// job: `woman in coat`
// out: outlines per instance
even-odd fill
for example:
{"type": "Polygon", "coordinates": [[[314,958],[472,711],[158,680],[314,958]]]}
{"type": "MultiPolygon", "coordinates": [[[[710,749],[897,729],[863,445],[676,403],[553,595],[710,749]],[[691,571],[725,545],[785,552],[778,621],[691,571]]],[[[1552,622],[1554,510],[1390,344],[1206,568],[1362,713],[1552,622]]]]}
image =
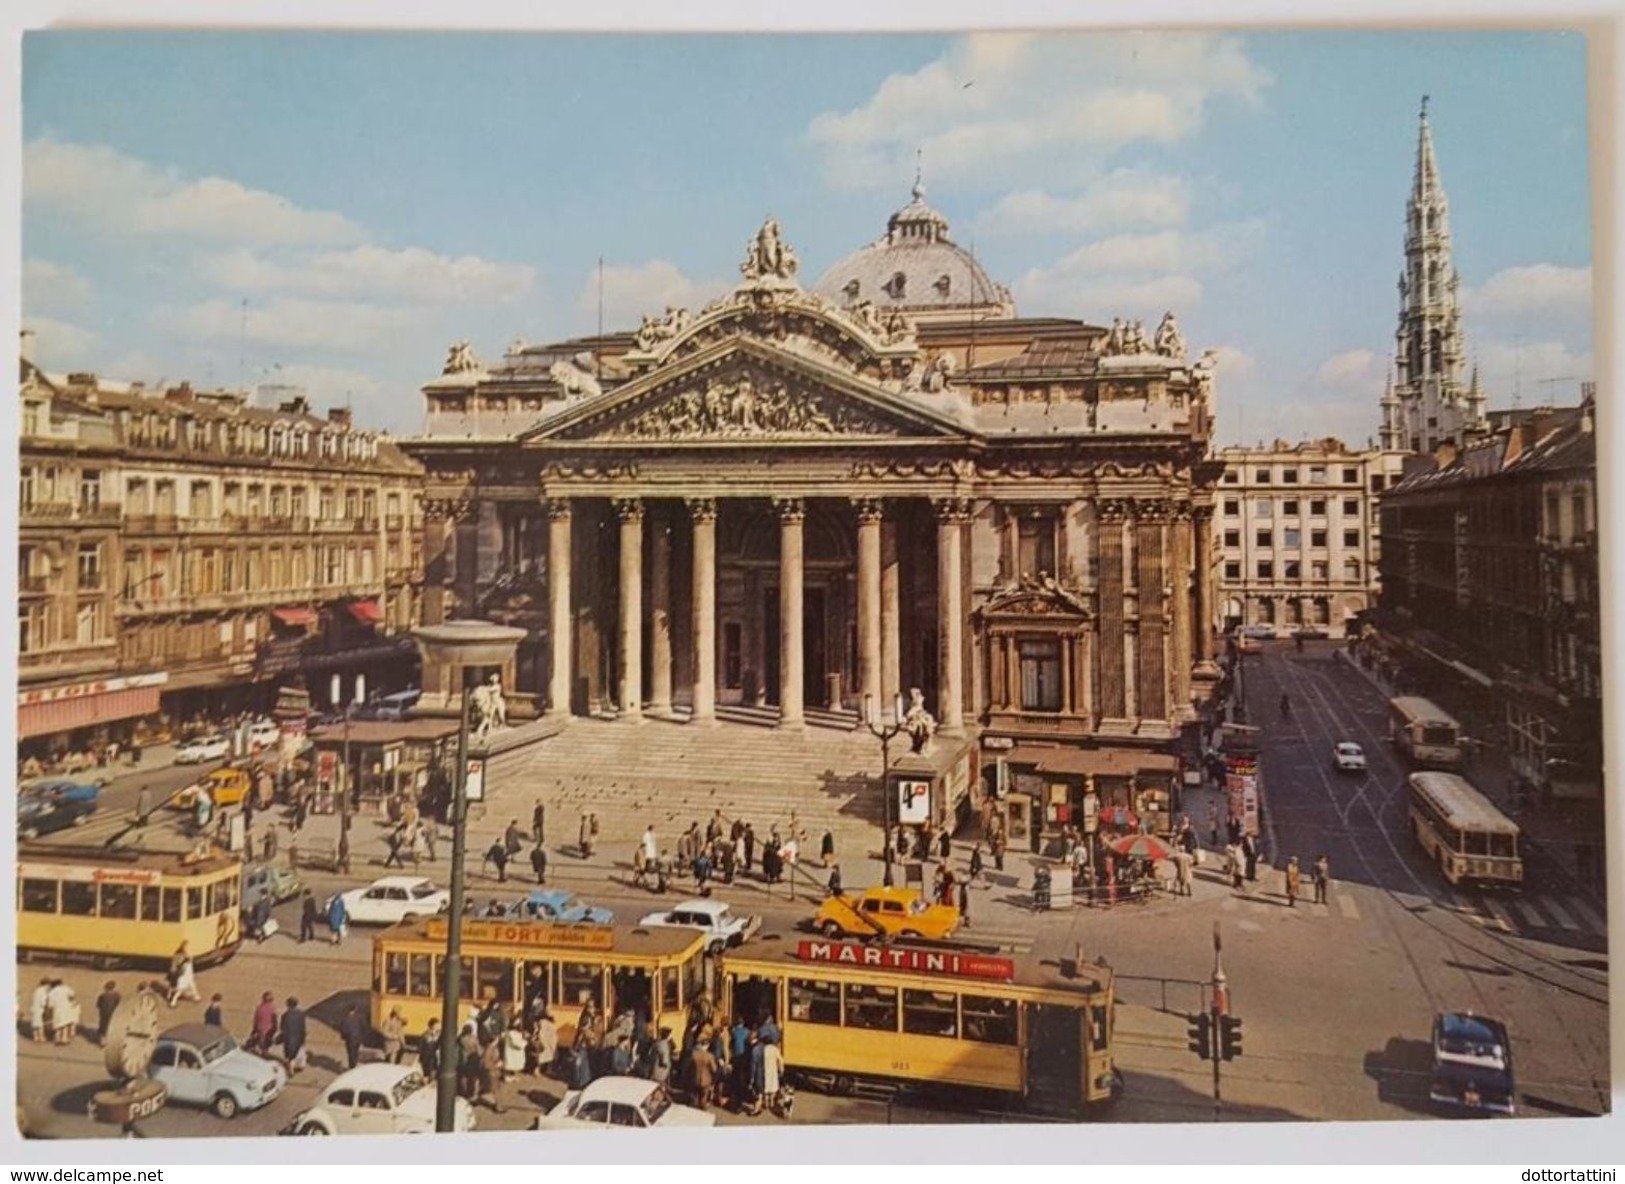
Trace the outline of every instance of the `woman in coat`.
{"type": "Polygon", "coordinates": [[[196,985],[194,963],[187,944],[182,943],[172,960],[172,985],[168,1002],[172,1009],[182,997],[192,1001],[202,1002],[196,985]]]}
{"type": "Polygon", "coordinates": [[[51,1022],[52,1038],[57,1045],[69,1045],[77,1032],[80,1019],[80,1008],[75,994],[71,986],[61,980],[56,980],[51,987],[49,995],[49,1006],[52,1018],[51,1022]]]}
{"type": "Polygon", "coordinates": [[[349,920],[347,908],[341,894],[335,893],[328,904],[327,919],[331,933],[331,942],[336,945],[340,943],[346,934],[349,920]]]}

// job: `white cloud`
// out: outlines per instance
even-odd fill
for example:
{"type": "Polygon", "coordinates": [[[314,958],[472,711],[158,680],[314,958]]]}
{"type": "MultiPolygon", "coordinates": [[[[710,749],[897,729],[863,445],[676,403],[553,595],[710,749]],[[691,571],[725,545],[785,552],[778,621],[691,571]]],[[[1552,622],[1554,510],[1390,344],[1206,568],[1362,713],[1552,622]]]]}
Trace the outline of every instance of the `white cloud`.
{"type": "Polygon", "coordinates": [[[1463,303],[1467,313],[1490,318],[1514,318],[1534,315],[1590,318],[1593,294],[1592,271],[1590,267],[1562,267],[1544,263],[1505,269],[1495,274],[1483,284],[1465,293],[1463,303]]]}
{"type": "Polygon", "coordinates": [[[1024,176],[1072,175],[1126,144],[1145,141],[1169,145],[1201,128],[1209,102],[1225,97],[1255,102],[1272,78],[1249,59],[1239,39],[1212,33],[1161,33],[1093,35],[977,33],[963,38],[941,57],[914,72],[888,76],[865,103],[848,111],[822,113],[809,124],[808,137],[823,152],[830,181],[844,187],[891,188],[905,176],[919,147],[930,180],[1000,179],[1017,170],[1024,176]]]}
{"type": "Polygon", "coordinates": [[[1366,386],[1374,381],[1380,385],[1384,377],[1375,354],[1367,349],[1354,349],[1337,354],[1322,363],[1316,373],[1316,382],[1329,386],[1366,386]]]}
{"type": "Polygon", "coordinates": [[[382,389],[377,379],[371,375],[357,370],[335,367],[323,367],[305,364],[295,364],[284,367],[278,366],[267,372],[253,385],[270,384],[286,384],[304,388],[315,406],[339,406],[352,399],[365,401],[380,393],[382,389]]]}
{"type": "Polygon", "coordinates": [[[201,265],[205,275],[220,286],[238,291],[265,292],[294,292],[325,298],[375,297],[403,302],[444,303],[513,301],[533,291],[536,274],[531,266],[493,262],[473,256],[450,258],[416,246],[397,250],[362,244],[348,250],[274,259],[243,248],[206,258],[201,265]]]}
{"type": "Polygon", "coordinates": [[[43,138],[30,141],[24,146],[23,195],[25,202],[54,206],[112,233],[234,240],[271,244],[330,244],[360,242],[365,236],[360,227],[339,213],[303,209],[282,196],[219,177],[188,179],[105,146],[74,144],[43,138]]]}
{"type": "Polygon", "coordinates": [[[67,322],[44,316],[26,316],[22,322],[22,329],[32,330],[35,334],[33,356],[35,363],[45,369],[55,371],[75,371],[87,368],[87,358],[99,343],[101,337],[93,330],[67,322]]]}
{"type": "Polygon", "coordinates": [[[1214,348],[1213,352],[1217,366],[1218,381],[1222,383],[1228,381],[1244,382],[1255,378],[1257,374],[1257,360],[1253,355],[1237,346],[1225,344],[1214,348]]]}
{"type": "MultiPolygon", "coordinates": [[[[637,266],[605,266],[602,279],[604,325],[608,328],[638,325],[644,316],[661,314],[667,307],[681,307],[696,311],[706,303],[727,291],[730,285],[721,281],[696,282],[685,276],[677,266],[666,260],[656,259],[637,266]]],[[[599,296],[599,274],[596,269],[588,274],[577,301],[577,310],[596,319],[599,296]]]]}
{"type": "Polygon", "coordinates": [[[82,308],[90,299],[92,288],[88,280],[73,268],[42,259],[32,258],[24,261],[22,273],[22,298],[25,311],[72,311],[82,308]]]}
{"type": "Polygon", "coordinates": [[[1189,212],[1190,190],[1184,178],[1155,174],[1135,169],[1118,169],[1073,196],[1055,196],[1043,190],[1028,190],[1007,194],[975,222],[978,230],[994,234],[1080,234],[1122,226],[1183,226],[1189,212]]]}
{"type": "Polygon", "coordinates": [[[1469,343],[1471,364],[1479,367],[1481,383],[1491,407],[1508,407],[1515,401],[1526,407],[1544,404],[1570,405],[1579,402],[1578,384],[1594,377],[1594,356],[1590,350],[1577,350],[1560,340],[1521,341],[1490,338],[1469,343]]]}
{"type": "Polygon", "coordinates": [[[277,296],[264,304],[250,304],[246,312],[239,303],[218,298],[180,308],[171,307],[155,310],[154,321],[162,329],[185,338],[237,340],[241,338],[258,345],[343,351],[353,351],[396,344],[422,326],[419,310],[387,307],[355,301],[328,301],[277,296]]]}

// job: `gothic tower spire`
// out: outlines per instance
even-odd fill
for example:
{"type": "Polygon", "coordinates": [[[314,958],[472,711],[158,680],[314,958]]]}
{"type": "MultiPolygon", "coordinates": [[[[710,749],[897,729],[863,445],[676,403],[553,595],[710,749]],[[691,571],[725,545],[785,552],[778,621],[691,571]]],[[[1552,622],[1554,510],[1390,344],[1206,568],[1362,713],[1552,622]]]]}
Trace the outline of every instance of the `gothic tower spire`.
{"type": "Polygon", "coordinates": [[[1404,270],[1399,278],[1400,311],[1396,333],[1397,409],[1384,398],[1382,440],[1384,447],[1429,452],[1445,439],[1463,443],[1465,437],[1483,426],[1482,401],[1470,398],[1470,389],[1461,379],[1466,350],[1461,323],[1458,277],[1453,265],[1448,201],[1439,173],[1428,115],[1428,98],[1424,96],[1421,107],[1413,184],[1407,207],[1404,270]]]}

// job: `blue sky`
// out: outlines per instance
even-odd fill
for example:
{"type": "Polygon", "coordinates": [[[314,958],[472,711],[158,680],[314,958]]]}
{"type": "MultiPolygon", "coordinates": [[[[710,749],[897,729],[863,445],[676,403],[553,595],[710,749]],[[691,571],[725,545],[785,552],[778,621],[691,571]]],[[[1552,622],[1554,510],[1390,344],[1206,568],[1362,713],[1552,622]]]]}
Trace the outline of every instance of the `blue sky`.
{"type": "Polygon", "coordinates": [[[489,360],[513,340],[549,341],[595,328],[595,264],[604,257],[607,326],[625,327],[669,304],[698,305],[732,284],[747,237],[772,212],[812,277],[882,232],[889,213],[906,202],[919,148],[929,198],[1026,313],[1103,322],[1175,309],[1194,348],[1220,350],[1220,441],[1335,434],[1357,443],[1372,435],[1397,309],[1403,214],[1414,160],[1418,99],[1427,92],[1464,290],[1469,351],[1481,363],[1492,406],[1572,399],[1593,365],[1585,52],[1581,37],[1549,32],[1283,32],[925,36],[647,35],[31,32],[24,43],[23,312],[46,368],[209,385],[303,382],[321,404],[350,400],[365,422],[407,435],[421,425],[420,385],[438,373],[448,344],[465,336],[489,360]]]}

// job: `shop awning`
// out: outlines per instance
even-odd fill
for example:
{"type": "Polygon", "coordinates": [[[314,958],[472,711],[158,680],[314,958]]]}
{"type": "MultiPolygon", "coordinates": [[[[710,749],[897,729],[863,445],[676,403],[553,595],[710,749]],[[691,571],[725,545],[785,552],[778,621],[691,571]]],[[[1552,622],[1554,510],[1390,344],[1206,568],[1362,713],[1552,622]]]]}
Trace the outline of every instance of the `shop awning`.
{"type": "Polygon", "coordinates": [[[379,624],[383,618],[383,613],[375,597],[351,602],[348,606],[349,610],[356,620],[364,624],[379,624]]]}
{"type": "Polygon", "coordinates": [[[1058,746],[1018,745],[1005,755],[1011,764],[1035,766],[1039,772],[1062,775],[1083,775],[1128,776],[1143,774],[1174,774],[1178,767],[1178,759],[1168,754],[1125,749],[1086,749],[1058,746]]]}
{"type": "Polygon", "coordinates": [[[143,685],[127,685],[137,680],[109,680],[101,690],[94,684],[84,687],[61,688],[50,692],[25,692],[20,697],[18,720],[18,738],[23,739],[60,733],[158,713],[160,705],[160,689],[167,675],[143,685]]]}
{"type": "Polygon", "coordinates": [[[314,611],[305,607],[287,607],[273,609],[272,614],[279,622],[285,625],[297,627],[307,627],[316,623],[317,617],[314,611]]]}

